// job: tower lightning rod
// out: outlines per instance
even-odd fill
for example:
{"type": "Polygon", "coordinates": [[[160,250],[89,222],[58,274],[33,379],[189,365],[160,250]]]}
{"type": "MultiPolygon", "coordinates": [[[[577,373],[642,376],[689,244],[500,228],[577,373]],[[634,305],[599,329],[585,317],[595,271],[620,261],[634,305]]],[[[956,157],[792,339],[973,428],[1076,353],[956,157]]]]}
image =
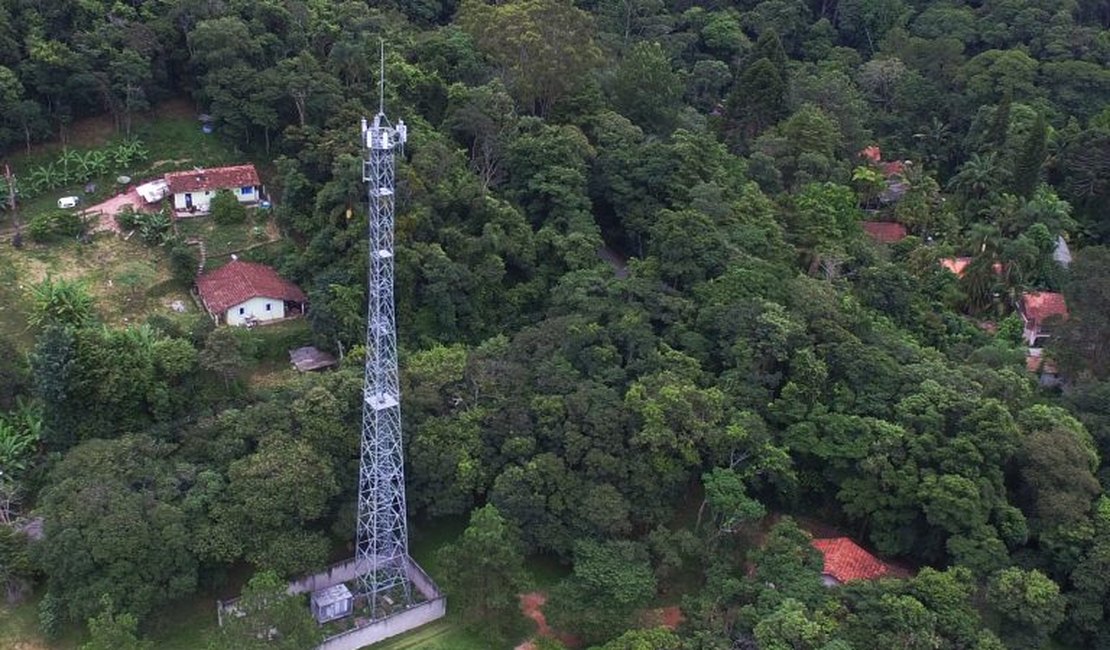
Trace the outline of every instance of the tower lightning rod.
{"type": "Polygon", "coordinates": [[[379,38],[380,52],[380,63],[379,86],[379,115],[384,115],[384,83],[385,79],[384,66],[384,39],[379,38]]]}

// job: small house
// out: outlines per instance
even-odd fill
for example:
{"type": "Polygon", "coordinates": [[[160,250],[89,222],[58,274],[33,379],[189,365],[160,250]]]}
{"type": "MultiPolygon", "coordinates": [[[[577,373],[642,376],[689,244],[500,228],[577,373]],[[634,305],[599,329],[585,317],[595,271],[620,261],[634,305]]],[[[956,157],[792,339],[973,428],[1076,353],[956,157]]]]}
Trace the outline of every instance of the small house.
{"type": "Polygon", "coordinates": [[[176,212],[204,214],[209,212],[211,200],[218,191],[225,190],[231,192],[240,203],[253,204],[259,201],[261,185],[256,169],[252,164],[206,169],[199,168],[189,171],[166,173],[165,180],[169,192],[173,195],[174,208],[176,212]]]}
{"type": "Polygon", "coordinates": [[[824,557],[824,567],[822,573],[822,579],[825,586],[834,586],[855,580],[870,580],[896,574],[891,567],[868,552],[847,537],[815,539],[810,542],[824,557]]]}
{"type": "Polygon", "coordinates": [[[1027,371],[1037,376],[1039,385],[1046,387],[1052,387],[1060,385],[1062,381],[1055,361],[1045,356],[1043,348],[1029,348],[1026,357],[1026,367],[1027,371]]]}
{"type": "Polygon", "coordinates": [[[224,266],[198,277],[196,281],[197,292],[201,302],[216,323],[237,326],[257,324],[303,314],[306,306],[307,298],[300,288],[279,276],[275,270],[265,265],[234,259],[224,266]]]}
{"type": "Polygon", "coordinates": [[[1019,301],[1018,310],[1023,322],[1023,340],[1031,347],[1038,348],[1042,347],[1043,339],[1051,335],[1050,331],[1046,324],[1049,319],[1057,317],[1061,319],[1067,319],[1068,313],[1064,297],[1061,293],[1049,292],[1029,292],[1022,295],[1019,301]]]}
{"type": "Polygon", "coordinates": [[[319,624],[347,616],[352,613],[353,605],[353,595],[345,584],[342,583],[318,590],[311,594],[310,604],[312,613],[319,624]]]}

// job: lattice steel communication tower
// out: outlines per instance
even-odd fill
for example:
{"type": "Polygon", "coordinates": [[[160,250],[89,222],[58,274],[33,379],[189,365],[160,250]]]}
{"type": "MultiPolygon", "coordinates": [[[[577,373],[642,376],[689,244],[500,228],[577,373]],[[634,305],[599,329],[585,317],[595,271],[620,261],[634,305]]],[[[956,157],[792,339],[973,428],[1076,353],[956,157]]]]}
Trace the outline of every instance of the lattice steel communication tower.
{"type": "Polygon", "coordinates": [[[361,123],[362,141],[365,151],[363,179],[368,185],[369,221],[369,246],[368,310],[358,507],[356,562],[360,570],[359,589],[375,619],[412,604],[413,590],[408,568],[412,561],[408,554],[408,543],[394,302],[394,153],[407,140],[407,130],[402,120],[393,127],[384,114],[384,66],[383,62],[382,95],[378,113],[369,125],[364,118],[361,123]]]}

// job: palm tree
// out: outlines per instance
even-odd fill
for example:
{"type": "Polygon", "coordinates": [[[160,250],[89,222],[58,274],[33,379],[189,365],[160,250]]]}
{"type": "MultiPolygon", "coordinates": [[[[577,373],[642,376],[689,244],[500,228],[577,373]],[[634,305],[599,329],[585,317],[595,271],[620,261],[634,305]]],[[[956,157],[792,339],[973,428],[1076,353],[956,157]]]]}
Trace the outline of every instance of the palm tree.
{"type": "Polygon", "coordinates": [[[991,152],[982,155],[975,153],[961,166],[959,171],[949,182],[949,188],[961,194],[966,198],[974,200],[983,199],[995,194],[998,188],[1003,185],[1004,170],[998,159],[996,152],[991,152]]]}
{"type": "Polygon", "coordinates": [[[927,165],[938,167],[943,163],[947,163],[950,157],[949,141],[951,137],[951,130],[949,125],[934,115],[930,123],[922,128],[912,136],[920,142],[923,150],[922,156],[927,165]]]}

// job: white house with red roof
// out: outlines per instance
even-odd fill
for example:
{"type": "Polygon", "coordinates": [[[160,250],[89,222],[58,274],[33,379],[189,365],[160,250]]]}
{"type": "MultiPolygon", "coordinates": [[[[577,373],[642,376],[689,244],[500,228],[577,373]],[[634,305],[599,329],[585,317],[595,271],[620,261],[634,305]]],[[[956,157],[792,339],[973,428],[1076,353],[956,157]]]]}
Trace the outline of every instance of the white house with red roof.
{"type": "Polygon", "coordinates": [[[253,163],[235,166],[203,169],[199,168],[189,171],[167,173],[164,178],[169,192],[173,197],[175,211],[202,214],[209,211],[211,201],[217,192],[223,190],[231,192],[241,203],[249,204],[258,203],[262,184],[253,163]]]}
{"type": "Polygon", "coordinates": [[[827,586],[833,586],[856,580],[870,580],[898,574],[891,566],[878,559],[847,537],[835,537],[837,538],[814,539],[811,543],[824,557],[824,567],[822,573],[823,583],[827,586]]]}
{"type": "Polygon", "coordinates": [[[307,298],[300,288],[279,276],[275,270],[265,265],[234,259],[228,264],[198,277],[196,281],[197,292],[201,302],[217,324],[224,324],[236,326],[249,325],[277,320],[304,313],[307,298]]]}
{"type": "Polygon", "coordinates": [[[1023,340],[1031,347],[1037,348],[1041,347],[1039,340],[1051,335],[1045,323],[1051,318],[1058,317],[1065,320],[1068,315],[1065,299],[1062,294],[1053,292],[1028,292],[1021,296],[1018,306],[1018,311],[1024,323],[1023,332],[1023,340]]]}

